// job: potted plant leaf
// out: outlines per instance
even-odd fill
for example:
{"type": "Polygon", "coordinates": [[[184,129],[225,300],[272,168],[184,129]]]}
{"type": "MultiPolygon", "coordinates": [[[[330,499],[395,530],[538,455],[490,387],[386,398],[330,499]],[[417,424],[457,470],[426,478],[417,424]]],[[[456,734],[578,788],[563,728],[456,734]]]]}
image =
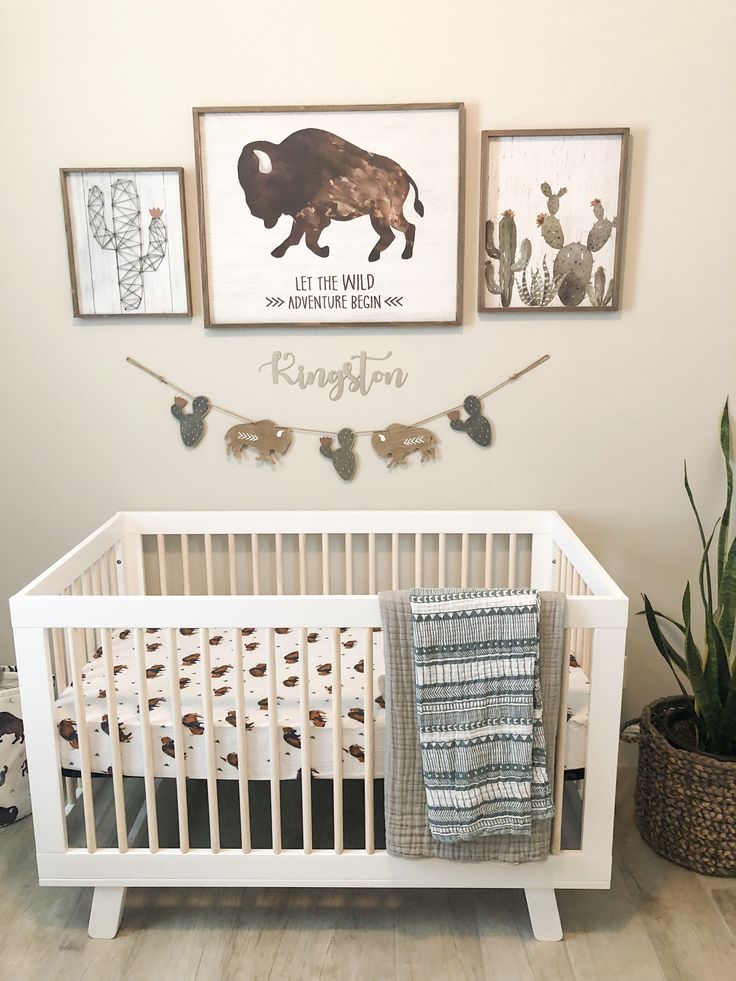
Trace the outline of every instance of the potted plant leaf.
{"type": "Polygon", "coordinates": [[[685,867],[711,875],[736,876],[736,653],[732,650],[736,617],[736,538],[729,541],[733,492],[729,407],[727,399],[721,418],[720,443],[725,463],[726,489],[724,510],[709,533],[703,524],[691,489],[685,463],[684,486],[695,517],[702,546],[696,600],[688,581],[682,599],[681,619],[659,612],[644,594],[644,614],[655,646],[673,672],[681,694],[657,700],[646,707],[639,722],[639,759],[635,799],[636,822],[644,839],[659,853],[685,867]]]}

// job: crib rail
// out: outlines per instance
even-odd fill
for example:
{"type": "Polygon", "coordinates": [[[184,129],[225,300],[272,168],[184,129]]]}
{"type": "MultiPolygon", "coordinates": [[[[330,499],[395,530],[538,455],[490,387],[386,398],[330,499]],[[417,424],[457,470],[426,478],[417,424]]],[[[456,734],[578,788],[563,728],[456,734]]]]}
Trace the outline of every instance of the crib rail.
{"type": "MultiPolygon", "coordinates": [[[[551,857],[534,875],[557,886],[606,885],[610,860],[618,719],[627,601],[604,570],[555,513],[419,513],[413,514],[119,515],[14,598],[12,608],[26,717],[41,878],[46,881],[79,880],[81,870],[89,883],[204,880],[283,883],[322,876],[303,863],[332,854],[353,862],[347,884],[482,884],[482,871],[450,872],[435,883],[389,858],[377,847],[374,716],[378,681],[372,654],[381,619],[376,591],[413,585],[532,586],[566,593],[566,650],[591,678],[590,717],[580,840],[574,849],[564,847],[562,829],[566,699],[562,697],[553,783],[557,808],[551,857]],[[356,631],[365,669],[361,700],[365,728],[359,798],[355,797],[356,777],[346,775],[343,696],[340,628],[356,631]],[[269,774],[264,789],[250,772],[248,716],[255,711],[244,671],[242,627],[258,630],[268,683],[269,774]],[[181,748],[188,733],[182,715],[177,633],[184,625],[197,636],[206,773],[194,781],[181,748]],[[288,626],[294,633],[300,691],[298,740],[300,779],[284,779],[277,670],[277,632],[288,626]],[[123,631],[131,631],[142,751],[141,777],[126,774],[116,706],[114,640],[123,631]],[[318,676],[308,637],[317,632],[326,636],[332,652],[331,701],[331,774],[329,779],[312,778],[310,686],[318,676]],[[235,691],[236,778],[223,782],[213,712],[211,641],[216,633],[232,654],[229,681],[235,691]],[[83,675],[93,660],[102,665],[109,749],[108,779],[99,779],[87,726],[83,675]],[[151,721],[147,682],[146,631],[156,627],[174,727],[163,734],[151,721]],[[71,688],[80,772],[62,774],[54,700],[71,688]],[[331,813],[330,848],[315,845],[315,794],[331,813]],[[358,799],[362,812],[362,837],[357,848],[345,839],[345,812],[358,799]],[[169,738],[171,780],[159,776],[155,763],[164,738],[169,738]],[[295,847],[282,818],[298,813],[301,839],[295,847]],[[258,808],[269,811],[267,844],[259,836],[258,808]],[[235,816],[236,843],[222,816],[230,809],[235,816]],[[167,821],[172,817],[177,831],[173,845],[167,821]]],[[[516,873],[506,869],[502,877],[512,884],[516,873]]]]}

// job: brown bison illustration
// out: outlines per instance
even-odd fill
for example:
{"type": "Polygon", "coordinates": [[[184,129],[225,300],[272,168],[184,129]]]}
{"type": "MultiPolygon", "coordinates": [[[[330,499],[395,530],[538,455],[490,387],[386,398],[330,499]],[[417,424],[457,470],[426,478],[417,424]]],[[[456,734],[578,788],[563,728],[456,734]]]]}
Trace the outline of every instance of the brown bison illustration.
{"type": "Polygon", "coordinates": [[[184,676],[179,679],[179,685],[180,689],[185,689],[191,682],[191,678],[184,676]]]}
{"type": "Polygon", "coordinates": [[[285,627],[275,627],[274,630],[275,634],[284,635],[290,632],[291,628],[285,627]]]}
{"type": "Polygon", "coordinates": [[[179,631],[183,636],[192,636],[195,632],[197,628],[180,628],[179,631]]]}
{"type": "Polygon", "coordinates": [[[349,748],[343,750],[361,763],[365,762],[364,748],[356,744],[352,744],[349,748]]]}
{"type": "Polygon", "coordinates": [[[188,666],[193,666],[199,661],[201,656],[199,652],[195,652],[186,656],[182,658],[182,663],[188,666]]]}
{"type": "Polygon", "coordinates": [[[241,631],[242,636],[246,637],[251,635],[255,632],[256,628],[252,627],[244,627],[241,631]]]}
{"type": "Polygon", "coordinates": [[[298,684],[299,680],[297,676],[290,676],[284,680],[283,683],[284,686],[292,688],[298,684]]]}
{"type": "Polygon", "coordinates": [[[245,650],[248,652],[252,652],[256,650],[260,646],[259,642],[255,641],[254,642],[250,642],[245,645],[245,650]]]}
{"type": "Polygon", "coordinates": [[[175,758],[175,743],[173,739],[169,736],[161,737],[162,748],[162,752],[171,758],[175,758]]]}
{"type": "Polygon", "coordinates": [[[58,725],[58,730],[61,738],[68,742],[73,749],[78,749],[79,747],[78,734],[75,721],[68,719],[63,719],[58,725]]]}
{"type": "Polygon", "coordinates": [[[232,690],[230,686],[223,686],[213,690],[213,696],[219,697],[223,696],[232,690]]]}
{"type": "Polygon", "coordinates": [[[146,678],[149,679],[157,678],[164,669],[164,664],[155,664],[146,669],[146,678]]]}
{"type": "Polygon", "coordinates": [[[317,673],[322,676],[326,676],[330,674],[332,670],[332,664],[328,662],[323,664],[317,665],[317,673]]]}
{"type": "Polygon", "coordinates": [[[24,732],[23,720],[9,712],[0,712],[0,742],[3,736],[8,735],[14,735],[13,744],[19,742],[24,743],[25,739],[24,732]]]}
{"type": "Polygon", "coordinates": [[[316,710],[309,710],[309,719],[312,724],[317,727],[322,728],[326,726],[326,716],[323,712],[316,710]]]}
{"type": "Polygon", "coordinates": [[[220,678],[224,677],[227,672],[232,669],[233,666],[229,664],[219,665],[211,669],[211,676],[214,678],[220,678]]]}
{"type": "Polygon", "coordinates": [[[250,674],[255,677],[263,677],[266,675],[267,667],[266,663],[261,662],[257,664],[253,667],[248,670],[250,674]]]}
{"type": "Polygon", "coordinates": [[[221,643],[223,639],[223,635],[215,635],[209,639],[209,644],[212,646],[217,646],[221,643]]]}
{"type": "MultiPolygon", "coordinates": [[[[232,709],[227,712],[225,719],[227,723],[234,727],[236,726],[236,710],[232,709]]],[[[244,722],[244,726],[247,732],[254,728],[254,723],[252,722],[246,717],[244,722]]]]}
{"type": "Polygon", "coordinates": [[[230,753],[228,753],[227,757],[220,757],[221,760],[238,769],[239,761],[238,755],[235,751],[230,753]]]}
{"type": "Polygon", "coordinates": [[[182,718],[181,722],[184,727],[189,729],[192,735],[200,735],[204,733],[204,728],[201,724],[202,716],[197,713],[187,713],[182,718]]]}
{"type": "Polygon", "coordinates": [[[119,634],[119,638],[122,640],[126,640],[130,636],[131,630],[129,629],[123,629],[119,634]]]}
{"type": "Polygon", "coordinates": [[[299,652],[296,650],[288,653],[284,656],[284,661],[289,664],[297,663],[299,659],[299,652]]]}
{"type": "MultiPolygon", "coordinates": [[[[132,733],[125,732],[123,723],[118,722],[118,733],[119,741],[124,743],[129,742],[132,738],[132,733]]],[[[104,714],[101,719],[100,728],[106,735],[110,735],[108,714],[104,714]]]]}
{"type": "Polygon", "coordinates": [[[283,727],[283,738],[290,746],[297,748],[301,748],[301,739],[296,729],[292,727],[283,727]]]}
{"type": "Polygon", "coordinates": [[[421,217],[424,213],[416,183],[401,166],[390,158],[366,151],[327,131],[309,128],[296,131],[277,144],[266,141],[254,141],[243,147],[238,163],[238,178],[245,195],[246,203],[253,216],[263,221],[266,228],[274,228],[282,214],[292,216],[293,222],[289,236],[270,253],[279,259],[304,237],[307,248],[319,257],[328,257],[330,248],[319,244],[320,233],[333,221],[347,221],[366,215],[379,238],[368,255],[368,261],[376,261],[395,238],[395,231],[400,231],[406,239],[402,259],[412,258],[416,228],[404,217],[403,208],[411,187],[414,191],[414,210],[421,217]]]}
{"type": "Polygon", "coordinates": [[[363,708],[353,708],[348,711],[348,717],[362,724],[364,723],[365,715],[363,708]]]}

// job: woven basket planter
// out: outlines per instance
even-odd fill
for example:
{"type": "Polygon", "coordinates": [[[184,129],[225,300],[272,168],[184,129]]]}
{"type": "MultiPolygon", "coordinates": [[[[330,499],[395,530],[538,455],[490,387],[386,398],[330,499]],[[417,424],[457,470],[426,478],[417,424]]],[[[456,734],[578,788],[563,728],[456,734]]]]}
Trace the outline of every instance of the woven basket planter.
{"type": "Polygon", "coordinates": [[[704,874],[727,877],[736,876],[736,762],[673,746],[663,734],[665,716],[684,705],[682,697],[668,697],[646,705],[640,720],[639,757],[635,797],[635,819],[643,839],[659,854],[684,867],[704,874]]]}

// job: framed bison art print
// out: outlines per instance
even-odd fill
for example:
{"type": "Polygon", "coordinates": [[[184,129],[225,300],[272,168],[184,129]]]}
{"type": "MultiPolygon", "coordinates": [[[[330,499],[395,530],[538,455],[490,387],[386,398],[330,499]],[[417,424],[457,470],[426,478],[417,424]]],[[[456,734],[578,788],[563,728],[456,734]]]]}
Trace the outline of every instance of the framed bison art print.
{"type": "Polygon", "coordinates": [[[318,107],[194,108],[194,120],[205,325],[209,327],[256,326],[452,325],[461,323],[462,269],[462,213],[464,166],[464,106],[460,103],[318,107]]]}

